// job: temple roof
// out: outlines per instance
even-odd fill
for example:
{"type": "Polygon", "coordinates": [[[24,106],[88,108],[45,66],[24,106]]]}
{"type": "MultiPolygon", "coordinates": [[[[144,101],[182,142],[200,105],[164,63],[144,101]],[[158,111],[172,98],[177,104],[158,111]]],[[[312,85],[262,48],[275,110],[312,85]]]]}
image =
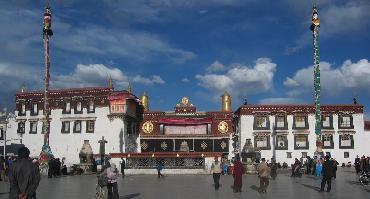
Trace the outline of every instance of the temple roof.
{"type": "Polygon", "coordinates": [[[364,130],[369,131],[370,131],[370,121],[364,121],[364,130]]]}
{"type": "MultiPolygon", "coordinates": [[[[108,87],[86,87],[84,88],[78,88],[58,89],[50,89],[49,92],[49,98],[53,99],[58,98],[78,97],[99,96],[108,96],[112,91],[113,93],[113,89],[108,87]]],[[[44,91],[33,91],[29,92],[20,92],[16,94],[16,100],[27,99],[42,99],[44,95],[44,91]]]]}

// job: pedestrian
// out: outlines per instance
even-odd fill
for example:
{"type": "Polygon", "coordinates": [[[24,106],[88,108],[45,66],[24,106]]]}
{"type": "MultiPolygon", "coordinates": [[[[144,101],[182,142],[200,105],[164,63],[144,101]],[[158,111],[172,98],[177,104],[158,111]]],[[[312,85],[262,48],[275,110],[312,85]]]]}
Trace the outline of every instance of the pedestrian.
{"type": "Polygon", "coordinates": [[[158,178],[163,177],[164,177],[162,173],[161,175],[161,171],[163,168],[162,162],[158,159],[156,163],[156,167],[158,175],[158,178]]]}
{"type": "Polygon", "coordinates": [[[226,161],[223,163],[223,173],[224,175],[228,175],[228,165],[226,161]]]}
{"type": "Polygon", "coordinates": [[[322,179],[320,192],[323,192],[325,187],[325,184],[327,184],[327,192],[330,192],[331,188],[331,179],[333,176],[333,163],[330,159],[329,156],[325,156],[325,162],[324,162],[322,167],[323,167],[322,173],[323,175],[322,179]]]}
{"type": "Polygon", "coordinates": [[[312,167],[312,175],[315,175],[316,171],[317,157],[318,156],[314,156],[314,159],[313,159],[311,167],[312,167]]]}
{"type": "Polygon", "coordinates": [[[125,168],[125,164],[126,166],[124,158],[121,158],[121,164],[120,162],[121,169],[122,179],[125,175],[125,171],[124,173],[125,168]]]}
{"type": "Polygon", "coordinates": [[[311,174],[312,158],[311,160],[310,156],[307,156],[306,172],[306,174],[311,174]]]}
{"type": "Polygon", "coordinates": [[[257,166],[258,177],[260,178],[260,183],[259,192],[261,193],[265,193],[267,192],[267,188],[269,184],[270,169],[265,161],[265,158],[262,158],[261,161],[257,166]]]}
{"type": "Polygon", "coordinates": [[[233,186],[234,192],[241,192],[242,184],[242,175],[243,175],[245,171],[244,167],[240,161],[240,157],[238,155],[234,164],[233,176],[234,180],[234,184],[233,186]]]}
{"type": "Polygon", "coordinates": [[[275,180],[277,176],[277,169],[278,167],[274,158],[271,158],[271,163],[269,165],[271,171],[270,174],[272,179],[275,180]]]}
{"type": "Polygon", "coordinates": [[[358,155],[357,155],[355,159],[355,168],[357,175],[360,171],[360,159],[358,155]]]}
{"type": "MultiPolygon", "coordinates": [[[[95,158],[92,158],[92,172],[95,173],[97,172],[97,164],[95,158]]],[[[65,166],[64,164],[63,166],[65,166]]]]}
{"type": "Polygon", "coordinates": [[[222,170],[221,171],[221,166],[222,168],[220,161],[219,163],[218,157],[215,157],[214,161],[216,162],[212,163],[211,170],[211,174],[213,174],[213,178],[215,187],[215,190],[218,190],[220,185],[219,182],[222,170]]]}
{"type": "Polygon", "coordinates": [[[321,177],[322,175],[323,168],[322,161],[322,160],[321,157],[319,161],[318,161],[316,165],[315,174],[317,177],[321,177]]]}
{"type": "Polygon", "coordinates": [[[1,155],[0,160],[0,181],[3,181],[3,178],[5,182],[5,161],[3,157],[1,155]]]}
{"type": "Polygon", "coordinates": [[[108,193],[108,199],[119,199],[118,188],[117,184],[118,174],[119,176],[118,170],[116,167],[115,163],[111,163],[110,165],[111,166],[106,169],[108,181],[107,185],[108,193]]]}
{"type": "Polygon", "coordinates": [[[332,159],[333,167],[333,175],[334,179],[336,179],[337,167],[339,164],[336,160],[335,158],[332,159]]]}
{"type": "Polygon", "coordinates": [[[36,190],[39,184],[40,178],[40,173],[39,169],[36,164],[32,163],[32,162],[29,158],[30,150],[26,147],[21,147],[18,151],[18,160],[14,162],[9,171],[10,191],[9,195],[9,199],[36,199],[36,190]]]}

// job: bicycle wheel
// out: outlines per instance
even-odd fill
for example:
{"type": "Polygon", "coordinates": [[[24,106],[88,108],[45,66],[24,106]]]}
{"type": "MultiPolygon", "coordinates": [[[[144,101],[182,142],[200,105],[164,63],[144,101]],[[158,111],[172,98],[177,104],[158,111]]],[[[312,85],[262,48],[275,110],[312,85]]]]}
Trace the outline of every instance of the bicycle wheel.
{"type": "Polygon", "coordinates": [[[368,176],[360,176],[360,181],[363,186],[369,186],[370,184],[370,180],[368,176]]]}

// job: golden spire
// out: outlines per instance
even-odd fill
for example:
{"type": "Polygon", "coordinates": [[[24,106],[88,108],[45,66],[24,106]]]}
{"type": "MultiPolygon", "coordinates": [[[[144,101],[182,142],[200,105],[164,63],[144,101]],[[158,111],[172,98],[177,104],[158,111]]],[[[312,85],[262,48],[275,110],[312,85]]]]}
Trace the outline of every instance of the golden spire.
{"type": "Polygon", "coordinates": [[[26,90],[25,86],[26,85],[22,84],[20,90],[21,93],[24,93],[26,90]]]}
{"type": "Polygon", "coordinates": [[[108,82],[109,86],[108,84],[109,88],[111,88],[113,89],[113,81],[111,76],[109,76],[108,82]]]}
{"type": "Polygon", "coordinates": [[[231,111],[231,103],[232,99],[230,95],[226,90],[223,95],[221,97],[222,107],[222,111],[231,111]]]}
{"type": "Polygon", "coordinates": [[[128,85],[127,91],[130,93],[132,93],[132,87],[130,83],[128,85]]]}
{"type": "Polygon", "coordinates": [[[149,99],[145,91],[142,96],[140,98],[142,104],[144,108],[144,111],[149,111],[149,99]]]}

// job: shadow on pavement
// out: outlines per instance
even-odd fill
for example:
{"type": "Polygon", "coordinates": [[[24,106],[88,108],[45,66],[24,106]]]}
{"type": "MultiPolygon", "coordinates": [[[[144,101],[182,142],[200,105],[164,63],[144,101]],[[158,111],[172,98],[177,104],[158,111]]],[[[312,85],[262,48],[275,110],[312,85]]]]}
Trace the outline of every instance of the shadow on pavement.
{"type": "Polygon", "coordinates": [[[0,195],[8,195],[10,193],[8,192],[4,192],[0,193],[0,195]]]}
{"type": "Polygon", "coordinates": [[[123,196],[120,197],[120,199],[130,199],[134,198],[141,195],[139,194],[141,193],[133,193],[135,194],[130,194],[123,196]]]}
{"type": "Polygon", "coordinates": [[[259,192],[259,187],[255,186],[257,185],[254,185],[250,186],[251,189],[256,191],[259,192]]]}
{"type": "Polygon", "coordinates": [[[360,185],[362,184],[360,182],[347,180],[346,182],[349,184],[360,185]]]}
{"type": "Polygon", "coordinates": [[[320,191],[320,187],[318,187],[310,185],[304,184],[300,184],[303,186],[311,189],[319,192],[320,191]]]}

